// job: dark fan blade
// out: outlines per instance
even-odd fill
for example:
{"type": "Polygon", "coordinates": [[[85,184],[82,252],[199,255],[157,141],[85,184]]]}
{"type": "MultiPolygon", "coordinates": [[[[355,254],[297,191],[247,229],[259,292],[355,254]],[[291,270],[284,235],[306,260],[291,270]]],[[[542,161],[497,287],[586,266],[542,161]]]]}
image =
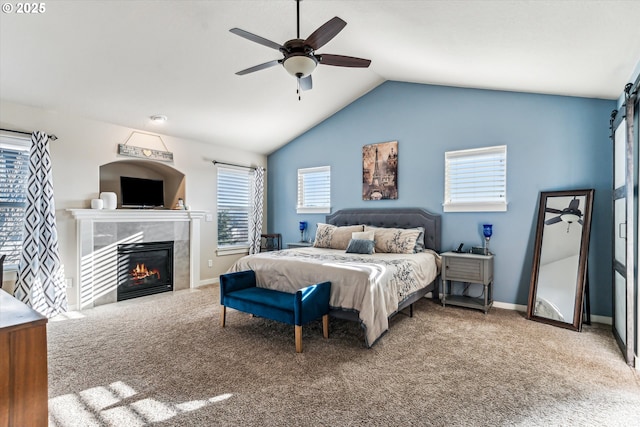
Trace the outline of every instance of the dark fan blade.
{"type": "Polygon", "coordinates": [[[335,17],[328,21],[311,34],[305,41],[304,44],[309,46],[315,51],[327,43],[339,33],[347,24],[347,23],[338,17],[335,17]]]}
{"type": "Polygon", "coordinates": [[[280,44],[274,42],[241,29],[237,28],[233,28],[229,30],[229,31],[237,35],[264,46],[272,48],[276,50],[279,50],[283,48],[280,44]]]}
{"type": "Polygon", "coordinates": [[[572,199],[569,205],[569,209],[572,210],[578,210],[579,205],[580,201],[577,199],[572,199]]]}
{"type": "Polygon", "coordinates": [[[560,217],[558,216],[545,221],[546,226],[547,225],[551,225],[562,221],[560,217]]]}
{"type": "Polygon", "coordinates": [[[562,214],[563,212],[564,211],[552,208],[545,208],[545,212],[558,214],[562,214]]]}
{"type": "Polygon", "coordinates": [[[371,62],[370,60],[347,56],[339,55],[325,54],[316,56],[319,58],[321,64],[326,65],[338,66],[347,67],[361,67],[365,68],[369,66],[371,62]]]}
{"type": "Polygon", "coordinates": [[[274,60],[268,62],[251,67],[240,71],[235,73],[237,75],[243,75],[257,71],[268,68],[272,67],[279,64],[281,62],[278,60],[274,60]]]}
{"type": "Polygon", "coordinates": [[[307,75],[309,76],[299,79],[300,87],[300,89],[304,91],[311,90],[312,88],[312,79],[311,75],[307,75]]]}

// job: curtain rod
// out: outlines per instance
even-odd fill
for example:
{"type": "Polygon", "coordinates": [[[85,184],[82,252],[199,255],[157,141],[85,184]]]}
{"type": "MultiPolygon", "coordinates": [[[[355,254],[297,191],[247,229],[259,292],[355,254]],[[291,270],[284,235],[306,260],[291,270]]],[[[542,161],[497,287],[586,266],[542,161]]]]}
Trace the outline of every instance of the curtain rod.
{"type": "MultiPolygon", "coordinates": [[[[212,160],[213,165],[220,164],[231,166],[242,168],[250,169],[254,170],[259,168],[257,167],[247,166],[229,163],[217,161],[218,160],[212,160]]],[[[265,170],[267,169],[265,168],[261,168],[265,170]]]]}
{"type": "MultiPolygon", "coordinates": [[[[33,132],[30,133],[28,132],[21,131],[9,129],[0,128],[0,131],[3,131],[15,133],[27,135],[32,135],[33,132]]],[[[57,140],[58,138],[56,135],[52,134],[50,136],[49,134],[49,139],[51,139],[53,141],[57,140]]]]}

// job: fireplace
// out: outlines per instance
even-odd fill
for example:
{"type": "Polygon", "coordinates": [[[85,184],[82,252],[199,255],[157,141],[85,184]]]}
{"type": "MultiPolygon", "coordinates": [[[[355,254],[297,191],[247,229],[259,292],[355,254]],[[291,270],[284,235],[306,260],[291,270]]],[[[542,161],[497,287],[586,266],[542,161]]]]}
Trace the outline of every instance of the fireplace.
{"type": "Polygon", "coordinates": [[[118,274],[117,301],[139,297],[173,290],[173,241],[156,242],[123,244],[118,244],[117,270],[118,274]]]}

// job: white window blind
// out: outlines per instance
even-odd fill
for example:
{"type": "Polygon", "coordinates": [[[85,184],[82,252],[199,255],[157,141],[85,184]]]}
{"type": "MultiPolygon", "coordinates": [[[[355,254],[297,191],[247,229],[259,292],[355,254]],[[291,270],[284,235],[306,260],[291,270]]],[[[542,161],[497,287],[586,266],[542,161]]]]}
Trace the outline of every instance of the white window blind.
{"type": "Polygon", "coordinates": [[[297,213],[330,213],[330,166],[298,169],[297,213]]]}
{"type": "Polygon", "coordinates": [[[7,269],[17,268],[21,254],[23,225],[27,199],[26,189],[28,180],[30,139],[0,135],[0,254],[6,254],[5,265],[7,269]]]}
{"type": "Polygon", "coordinates": [[[507,165],[507,147],[503,145],[476,149],[445,152],[445,197],[443,206],[445,212],[496,211],[507,211],[506,187],[507,165]]]}
{"type": "Polygon", "coordinates": [[[251,170],[237,169],[218,166],[217,179],[218,180],[217,191],[218,231],[218,247],[249,247],[249,219],[251,204],[251,190],[252,174],[251,170]]]}

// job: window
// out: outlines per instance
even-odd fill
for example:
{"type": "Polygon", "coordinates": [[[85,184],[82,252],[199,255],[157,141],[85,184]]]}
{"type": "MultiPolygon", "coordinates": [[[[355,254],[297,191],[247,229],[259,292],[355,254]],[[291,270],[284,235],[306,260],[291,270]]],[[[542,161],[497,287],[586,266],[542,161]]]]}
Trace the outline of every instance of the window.
{"type": "Polygon", "coordinates": [[[297,208],[297,213],[330,213],[330,165],[321,167],[298,169],[298,185],[297,208]]]}
{"type": "Polygon", "coordinates": [[[236,249],[245,251],[249,246],[249,218],[251,203],[250,197],[251,193],[252,171],[218,166],[217,179],[218,179],[217,198],[218,224],[218,248],[232,251],[236,249]]]}
{"type": "Polygon", "coordinates": [[[445,152],[445,187],[444,212],[495,211],[507,211],[506,189],[507,151],[506,146],[496,146],[485,148],[445,152]]]}
{"type": "Polygon", "coordinates": [[[23,221],[26,209],[27,197],[26,189],[28,180],[30,139],[0,135],[0,253],[6,254],[5,265],[7,269],[17,269],[21,253],[22,243],[23,221]]]}

